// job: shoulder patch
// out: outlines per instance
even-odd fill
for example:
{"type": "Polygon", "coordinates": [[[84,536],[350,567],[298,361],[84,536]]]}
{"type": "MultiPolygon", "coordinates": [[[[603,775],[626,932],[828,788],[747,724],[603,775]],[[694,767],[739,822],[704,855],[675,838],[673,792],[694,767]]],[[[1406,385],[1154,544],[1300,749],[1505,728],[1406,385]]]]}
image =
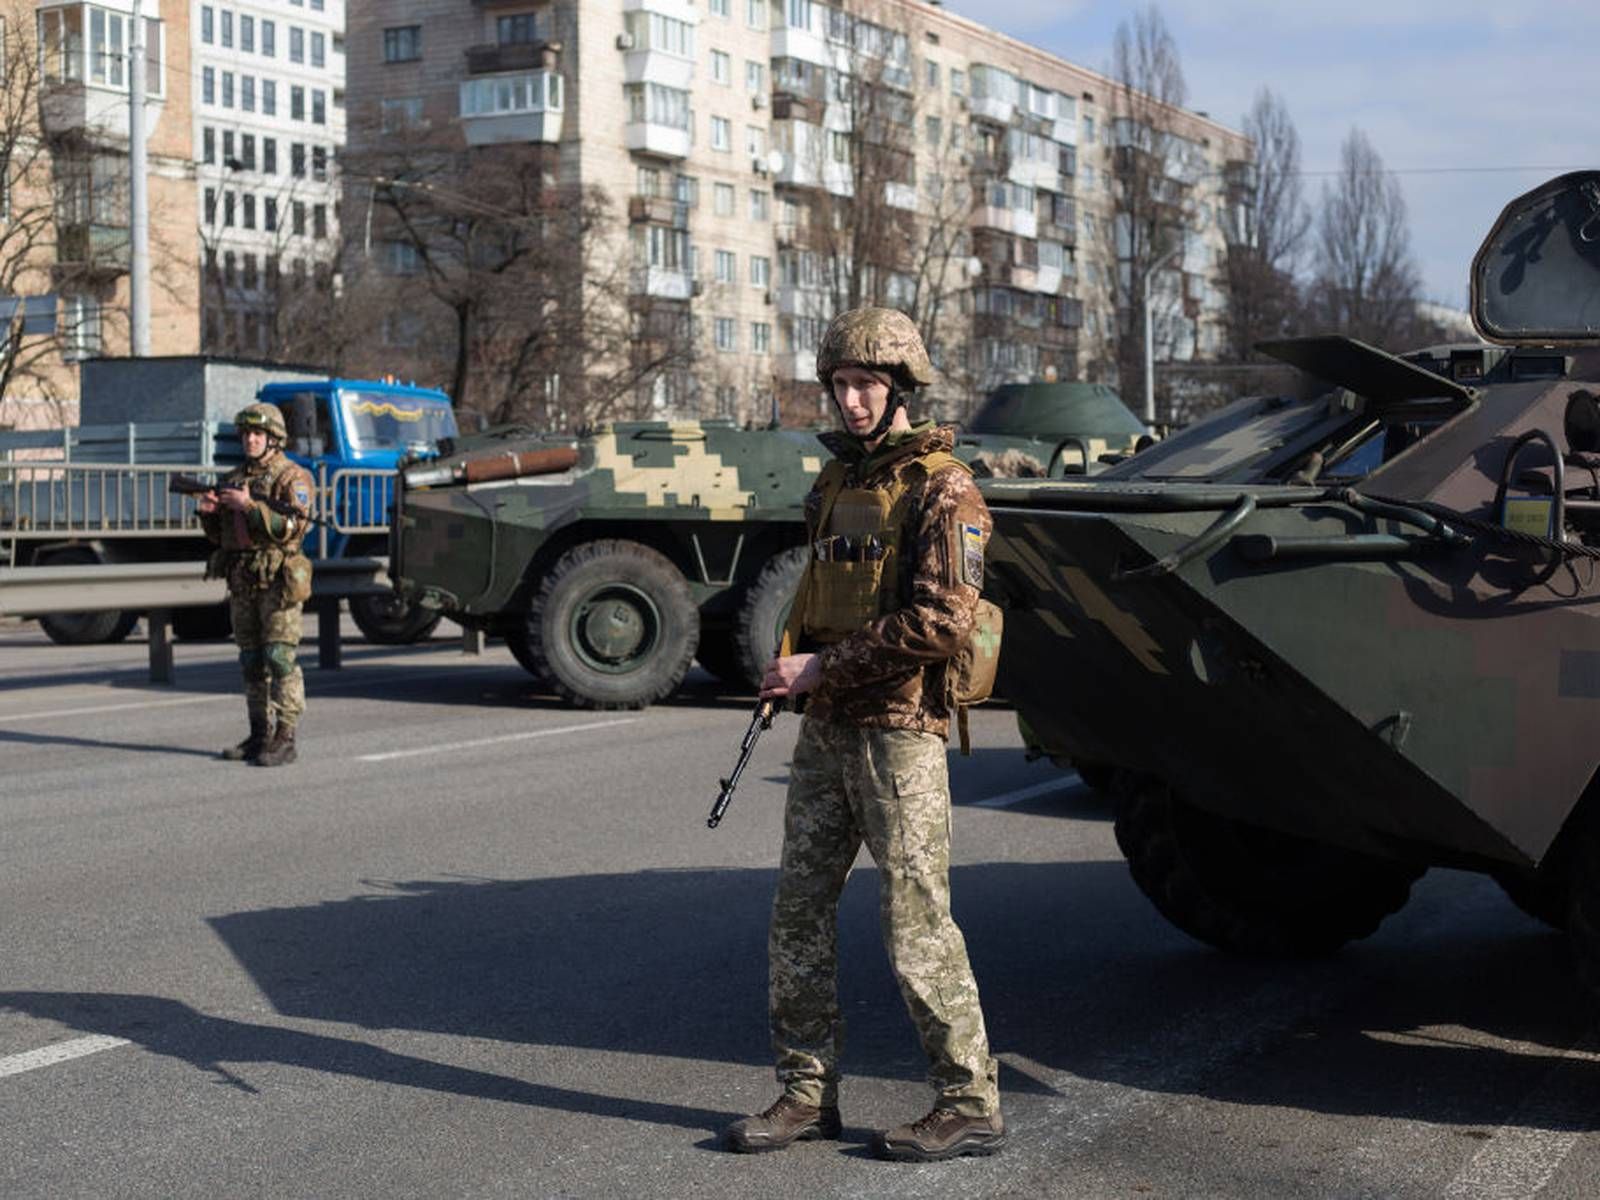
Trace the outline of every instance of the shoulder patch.
{"type": "Polygon", "coordinates": [[[980,526],[969,524],[962,524],[960,528],[961,560],[961,574],[963,583],[981,589],[983,581],[985,536],[980,526]]]}
{"type": "Polygon", "coordinates": [[[293,481],[292,494],[294,503],[304,511],[309,512],[311,507],[310,488],[309,482],[302,473],[293,481]]]}

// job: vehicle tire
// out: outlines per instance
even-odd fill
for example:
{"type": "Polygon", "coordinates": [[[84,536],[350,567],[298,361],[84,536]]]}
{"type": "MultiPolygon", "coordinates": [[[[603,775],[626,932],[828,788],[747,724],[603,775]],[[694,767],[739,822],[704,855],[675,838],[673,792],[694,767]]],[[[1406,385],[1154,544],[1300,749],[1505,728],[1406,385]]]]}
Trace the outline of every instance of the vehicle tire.
{"type": "Polygon", "coordinates": [[[523,624],[508,630],[505,635],[506,643],[516,661],[523,669],[543,686],[549,686],[540,669],[533,650],[526,626],[523,624]]]}
{"type": "Polygon", "coordinates": [[[809,556],[808,546],[786,549],[769,559],[747,589],[735,617],[732,640],[742,673],[743,682],[752,689],[758,688],[766,667],[775,654],[809,556]]]}
{"type": "MultiPolygon", "coordinates": [[[[41,615],[38,619],[41,628],[52,642],[63,645],[108,644],[122,642],[133,629],[138,619],[138,612],[110,610],[94,612],[55,613],[41,615]]],[[[87,547],[68,547],[40,560],[36,566],[84,566],[98,564],[101,560],[95,552],[87,547]]]]}
{"type": "Polygon", "coordinates": [[[605,539],[579,545],[564,553],[544,575],[530,602],[525,635],[540,677],[561,697],[578,706],[597,709],[641,708],[671,695],[680,684],[698,647],[699,615],[685,578],[667,558],[650,548],[632,541],[605,539]]]}
{"type": "Polygon", "coordinates": [[[385,594],[349,596],[349,606],[352,619],[368,642],[383,645],[401,645],[414,643],[428,637],[442,620],[442,612],[402,599],[398,594],[391,592],[385,594]]]}
{"type": "Polygon", "coordinates": [[[1383,918],[1403,906],[1422,868],[1316,843],[1211,814],[1178,798],[1166,784],[1149,776],[1128,776],[1122,780],[1115,832],[1138,886],[1170,922],[1194,937],[1226,951],[1253,956],[1307,956],[1331,953],[1348,941],[1372,934],[1383,918]]]}
{"type": "Polygon", "coordinates": [[[734,642],[733,631],[727,627],[707,626],[702,622],[696,654],[696,660],[700,666],[719,680],[731,686],[743,689],[751,686],[734,642]]]}
{"type": "Polygon", "coordinates": [[[1493,873],[1493,878],[1516,907],[1527,915],[1555,929],[1562,930],[1567,929],[1570,912],[1571,890],[1569,878],[1563,873],[1540,870],[1519,871],[1507,869],[1493,873]]]}
{"type": "Polygon", "coordinates": [[[228,603],[172,609],[171,625],[174,635],[185,641],[219,641],[228,639],[232,635],[231,613],[228,603]]]}

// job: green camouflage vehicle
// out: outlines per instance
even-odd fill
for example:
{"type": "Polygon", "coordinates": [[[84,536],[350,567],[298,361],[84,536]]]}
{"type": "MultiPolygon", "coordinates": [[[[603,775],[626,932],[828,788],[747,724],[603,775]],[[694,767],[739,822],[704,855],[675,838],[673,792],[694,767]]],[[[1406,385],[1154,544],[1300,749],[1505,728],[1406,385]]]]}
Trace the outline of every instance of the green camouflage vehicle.
{"type": "MultiPolygon", "coordinates": [[[[672,695],[693,660],[735,688],[753,689],[772,653],[805,562],[802,500],[827,456],[814,431],[745,428],[716,421],[616,423],[584,437],[541,435],[520,426],[460,439],[447,457],[402,469],[390,542],[390,571],[401,602],[441,611],[462,624],[504,637],[522,666],[569,702],[590,708],[638,707],[672,695]]],[[[1047,462],[1131,450],[1142,428],[1112,392],[1073,385],[1045,385],[1020,405],[1013,389],[995,411],[1001,438],[964,434],[955,452],[970,462],[989,450],[977,472],[1008,472],[1007,450],[1032,444],[1047,462]]]]}
{"type": "Polygon", "coordinates": [[[1529,913],[1570,931],[1587,982],[1600,989],[1600,346],[1600,171],[1561,176],[1510,204],[1473,260],[1473,321],[1491,344],[1455,345],[1397,358],[1343,337],[1300,338],[1268,349],[1330,385],[1313,398],[1249,397],[1088,482],[984,481],[997,526],[988,559],[990,592],[1007,610],[1000,681],[1041,750],[1116,780],[1118,838],[1139,885],[1168,919],[1198,938],[1233,951],[1263,954],[1319,953],[1371,932],[1430,864],[1487,871],[1529,913]]]}
{"type": "Polygon", "coordinates": [[[994,390],[960,430],[955,453],[980,463],[993,474],[1008,477],[1057,476],[1098,473],[1105,459],[1116,459],[1132,454],[1147,431],[1112,388],[1104,384],[1076,382],[1006,384],[994,390]]]}

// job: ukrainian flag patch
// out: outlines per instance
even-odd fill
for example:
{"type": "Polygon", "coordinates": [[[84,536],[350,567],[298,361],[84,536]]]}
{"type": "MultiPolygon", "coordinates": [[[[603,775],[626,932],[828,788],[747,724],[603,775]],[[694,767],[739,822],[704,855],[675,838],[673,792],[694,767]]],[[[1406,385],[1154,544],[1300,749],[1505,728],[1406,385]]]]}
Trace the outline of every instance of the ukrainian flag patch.
{"type": "Polygon", "coordinates": [[[984,535],[982,529],[976,525],[964,524],[960,527],[961,569],[962,582],[981,589],[983,580],[984,558],[984,535]]]}

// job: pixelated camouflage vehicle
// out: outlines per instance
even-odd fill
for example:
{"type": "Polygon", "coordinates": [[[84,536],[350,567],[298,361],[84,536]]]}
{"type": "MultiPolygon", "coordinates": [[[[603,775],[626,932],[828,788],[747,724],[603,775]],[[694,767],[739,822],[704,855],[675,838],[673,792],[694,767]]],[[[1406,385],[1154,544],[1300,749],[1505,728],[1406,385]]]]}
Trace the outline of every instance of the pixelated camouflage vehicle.
{"type": "MultiPolygon", "coordinates": [[[[445,613],[458,622],[504,638],[522,666],[568,702],[589,708],[639,707],[664,699],[677,689],[693,660],[737,689],[753,689],[775,647],[804,563],[803,498],[828,455],[812,430],[742,428],[729,421],[616,423],[582,437],[545,435],[514,425],[457,441],[445,458],[402,468],[390,541],[390,572],[401,604],[445,613]]],[[[1129,449],[1141,425],[1129,414],[1118,432],[1102,388],[1080,398],[1069,389],[1062,401],[1011,406],[993,424],[1009,431],[1005,447],[984,436],[965,436],[956,454],[970,461],[988,448],[1003,454],[1012,439],[1056,451],[1065,440],[1088,455],[1129,449]]]]}
{"type": "Polygon", "coordinates": [[[1472,263],[1473,321],[1489,343],[1446,347],[1396,357],[1343,337],[1302,338],[1265,348],[1328,384],[1310,398],[1250,397],[1087,481],[983,480],[995,521],[986,586],[1007,613],[1000,682],[1039,748],[1101,782],[1115,774],[1116,834],[1138,885],[1168,919],[1197,938],[1233,951],[1266,954],[1322,953],[1371,932],[1430,864],[1487,871],[1526,912],[1569,930],[1587,982],[1600,985],[1600,385],[1600,171],[1561,176],[1509,204],[1472,263]]]}
{"type": "Polygon", "coordinates": [[[1009,383],[992,391],[958,433],[956,453],[993,475],[1008,477],[1060,476],[1097,473],[1108,463],[1133,453],[1146,433],[1144,426],[1108,384],[1080,382],[1009,383]]]}

